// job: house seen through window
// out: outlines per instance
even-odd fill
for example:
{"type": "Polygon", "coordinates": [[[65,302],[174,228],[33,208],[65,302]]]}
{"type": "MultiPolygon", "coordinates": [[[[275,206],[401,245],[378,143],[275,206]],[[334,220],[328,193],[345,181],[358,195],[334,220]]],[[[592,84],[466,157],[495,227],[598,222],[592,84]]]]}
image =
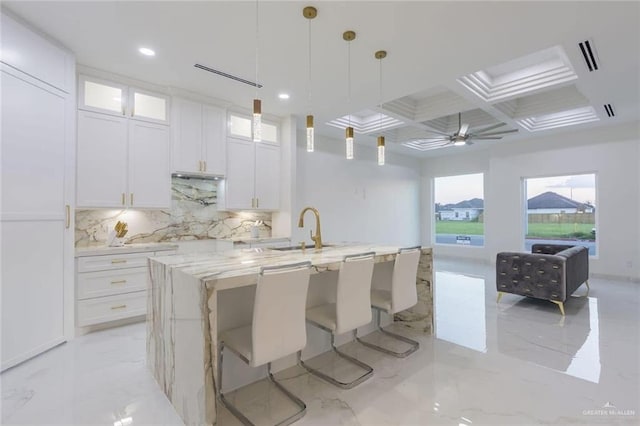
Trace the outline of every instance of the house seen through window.
{"type": "Polygon", "coordinates": [[[435,214],[434,223],[434,243],[439,244],[445,244],[475,246],[484,246],[484,190],[483,173],[434,178],[434,210],[435,214]]]}
{"type": "Polygon", "coordinates": [[[526,199],[525,208],[526,223],[525,236],[525,250],[530,251],[532,245],[539,243],[582,245],[587,247],[591,256],[596,255],[596,238],[597,234],[596,219],[596,174],[581,174],[577,175],[524,179],[526,199]]]}

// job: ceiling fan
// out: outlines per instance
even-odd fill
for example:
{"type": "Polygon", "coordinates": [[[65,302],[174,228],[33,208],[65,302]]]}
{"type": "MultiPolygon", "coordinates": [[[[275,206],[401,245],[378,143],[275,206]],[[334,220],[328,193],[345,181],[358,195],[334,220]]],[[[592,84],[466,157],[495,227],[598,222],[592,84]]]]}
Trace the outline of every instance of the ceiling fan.
{"type": "MultiPolygon", "coordinates": [[[[506,123],[500,123],[493,125],[474,131],[469,131],[469,124],[461,122],[461,113],[458,113],[458,129],[454,134],[450,134],[429,129],[429,131],[441,135],[441,137],[425,139],[425,142],[431,145],[430,148],[439,148],[449,146],[461,146],[473,144],[472,140],[497,140],[502,139],[503,135],[518,132],[518,129],[514,129],[498,131],[494,131],[506,125],[506,123]]],[[[423,143],[424,148],[428,149],[423,143]]]]}

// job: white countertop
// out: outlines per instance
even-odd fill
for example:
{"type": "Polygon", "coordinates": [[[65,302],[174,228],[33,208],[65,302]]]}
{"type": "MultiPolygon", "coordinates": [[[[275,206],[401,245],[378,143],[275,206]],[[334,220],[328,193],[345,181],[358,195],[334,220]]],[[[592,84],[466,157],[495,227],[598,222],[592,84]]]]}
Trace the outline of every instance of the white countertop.
{"type": "MultiPolygon", "coordinates": [[[[166,256],[161,255],[151,258],[152,262],[169,268],[178,268],[182,272],[201,280],[203,283],[225,281],[232,285],[245,285],[254,281],[262,266],[270,266],[307,261],[311,261],[315,273],[330,270],[338,270],[341,262],[346,255],[375,251],[375,262],[381,262],[393,260],[400,247],[369,244],[344,244],[318,249],[313,249],[282,251],[264,248],[240,249],[217,253],[202,253],[181,254],[166,256]]],[[[431,248],[423,248],[423,252],[426,250],[430,252],[431,248]]]]}
{"type": "Polygon", "coordinates": [[[289,237],[261,237],[257,238],[243,237],[233,237],[228,239],[224,239],[224,241],[231,241],[235,243],[244,243],[249,244],[254,243],[275,242],[282,242],[291,240],[289,237]]]}
{"type": "Polygon", "coordinates": [[[141,252],[148,252],[161,251],[176,250],[179,246],[174,243],[140,243],[138,244],[126,244],[120,247],[110,247],[103,244],[99,245],[84,247],[79,247],[75,249],[75,257],[79,257],[100,255],[123,254],[141,252]]]}

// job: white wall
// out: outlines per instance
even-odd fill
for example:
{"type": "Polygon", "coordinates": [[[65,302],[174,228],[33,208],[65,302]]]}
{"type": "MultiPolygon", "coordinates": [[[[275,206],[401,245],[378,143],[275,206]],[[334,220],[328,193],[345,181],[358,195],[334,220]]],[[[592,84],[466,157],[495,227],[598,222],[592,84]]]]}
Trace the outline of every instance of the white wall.
{"type": "MultiPolygon", "coordinates": [[[[578,132],[568,132],[544,138],[516,142],[508,146],[495,146],[490,149],[461,156],[445,156],[426,160],[423,165],[423,184],[425,219],[432,216],[432,177],[485,172],[485,248],[449,246],[435,246],[435,254],[471,257],[494,261],[497,251],[524,250],[524,221],[523,216],[524,200],[522,178],[585,173],[597,173],[596,225],[598,232],[598,254],[590,263],[591,272],[640,279],[640,137],[637,123],[612,127],[607,127],[578,132]]],[[[432,245],[433,223],[426,219],[423,224],[423,245],[432,245]]]]}
{"type": "Polygon", "coordinates": [[[396,245],[414,245],[420,243],[420,219],[421,215],[420,188],[420,161],[387,151],[385,166],[377,166],[375,148],[355,144],[355,160],[346,160],[344,156],[344,141],[316,136],[316,152],[306,153],[305,133],[297,132],[296,194],[292,216],[292,243],[296,244],[303,240],[310,243],[309,230],[315,230],[314,215],[308,212],[305,216],[304,231],[296,227],[300,211],[306,206],[314,206],[320,211],[323,242],[338,242],[343,241],[385,243],[396,245]]]}

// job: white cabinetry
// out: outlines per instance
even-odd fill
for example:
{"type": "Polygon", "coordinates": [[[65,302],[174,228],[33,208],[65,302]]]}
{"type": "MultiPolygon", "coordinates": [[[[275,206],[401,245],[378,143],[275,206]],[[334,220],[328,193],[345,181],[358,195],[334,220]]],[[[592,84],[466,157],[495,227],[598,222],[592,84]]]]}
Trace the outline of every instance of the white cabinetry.
{"type": "Polygon", "coordinates": [[[225,118],[226,114],[224,109],[183,99],[174,99],[172,103],[173,161],[172,171],[178,173],[200,173],[212,175],[224,175],[226,170],[225,118]]]}
{"type": "Polygon", "coordinates": [[[174,250],[164,251],[156,250],[122,254],[94,255],[89,255],[77,258],[76,296],[77,326],[84,327],[121,319],[134,317],[146,314],[146,290],[148,270],[147,263],[148,256],[172,254],[174,250]]]}
{"type": "Polygon", "coordinates": [[[225,181],[225,208],[232,210],[258,209],[263,210],[278,210],[280,198],[280,146],[263,143],[256,143],[248,140],[230,137],[227,140],[227,173],[225,181]]]}
{"type": "Polygon", "coordinates": [[[155,123],[168,124],[169,120],[168,113],[169,100],[167,96],[139,89],[99,78],[80,75],[79,80],[79,97],[78,108],[84,110],[131,118],[155,123]]]}
{"type": "Polygon", "coordinates": [[[77,205],[81,207],[104,207],[169,208],[171,199],[170,186],[169,143],[169,128],[164,125],[105,114],[78,110],[77,205]]]}
{"type": "Polygon", "coordinates": [[[64,310],[65,304],[73,302],[73,227],[74,159],[75,95],[74,89],[75,61],[71,54],[14,20],[2,10],[0,27],[2,42],[0,72],[1,101],[0,176],[0,234],[1,328],[1,369],[5,370],[66,340],[73,327],[73,310],[64,310]]]}
{"type": "Polygon", "coordinates": [[[171,204],[171,182],[169,153],[170,147],[169,130],[166,126],[132,120],[129,123],[129,141],[128,158],[129,162],[128,173],[128,202],[130,207],[143,208],[168,208],[171,204]]]}

